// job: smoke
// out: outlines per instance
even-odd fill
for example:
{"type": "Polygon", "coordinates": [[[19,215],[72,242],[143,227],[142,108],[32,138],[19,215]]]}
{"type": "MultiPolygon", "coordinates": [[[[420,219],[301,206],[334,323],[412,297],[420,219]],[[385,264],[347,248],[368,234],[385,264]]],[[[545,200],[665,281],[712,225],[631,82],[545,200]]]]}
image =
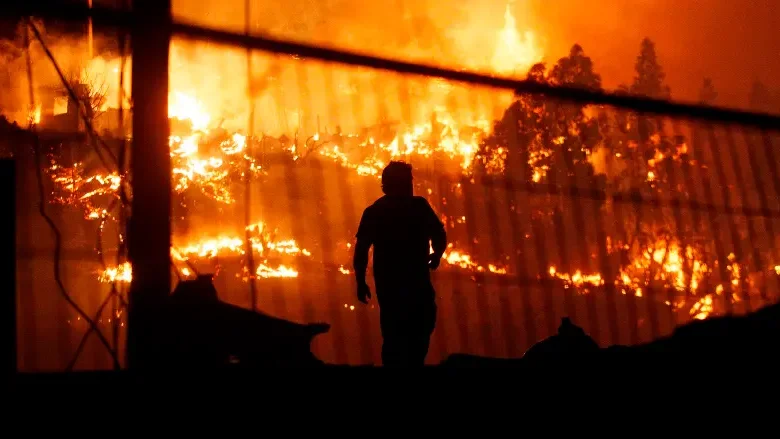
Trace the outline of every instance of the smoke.
{"type": "MultiPolygon", "coordinates": [[[[20,124],[26,124],[31,110],[45,102],[51,112],[53,95],[64,95],[66,89],[53,64],[31,31],[29,37],[29,51],[31,62],[31,76],[28,72],[24,42],[25,25],[19,25],[15,40],[0,41],[0,113],[7,118],[20,124]],[[29,77],[32,78],[35,102],[31,102],[29,90],[29,77]]],[[[97,58],[89,61],[87,43],[85,39],[77,36],[48,32],[42,23],[36,21],[36,27],[42,35],[44,41],[57,62],[58,66],[68,81],[88,84],[95,92],[105,92],[106,96],[98,98],[100,103],[118,105],[118,74],[111,73],[120,64],[109,59],[97,58]]]]}
{"type": "MultiPolygon", "coordinates": [[[[580,43],[594,60],[607,88],[614,88],[633,79],[633,68],[642,38],[649,37],[656,42],[660,60],[668,73],[668,81],[675,99],[696,101],[704,76],[713,78],[719,94],[718,104],[744,108],[751,83],[759,79],[775,89],[780,89],[780,40],[776,35],[780,24],[780,7],[775,0],[730,1],[666,0],[555,0],[513,0],[512,7],[520,32],[533,31],[550,64],[565,55],[573,44],[580,43]]],[[[457,67],[476,67],[491,55],[496,36],[502,24],[506,0],[461,0],[457,2],[442,0],[401,0],[386,2],[364,2],[353,0],[291,0],[281,3],[253,0],[251,14],[252,30],[276,36],[400,58],[421,60],[457,67]]],[[[178,17],[202,24],[244,31],[244,0],[174,0],[174,8],[178,17]]]]}
{"type": "MultiPolygon", "coordinates": [[[[744,108],[751,82],[762,79],[772,89],[780,89],[780,39],[776,38],[779,13],[773,0],[703,2],[667,0],[595,0],[585,3],[572,0],[462,0],[456,3],[439,0],[364,2],[353,0],[289,0],[281,3],[264,0],[250,1],[250,32],[356,51],[459,68],[495,71],[496,57],[511,58],[511,53],[498,50],[506,22],[505,9],[509,5],[517,34],[516,48],[533,48],[533,59],[553,63],[575,43],[582,44],[609,89],[632,81],[634,63],[642,37],[654,39],[674,99],[696,100],[704,76],[713,78],[721,104],[744,108]]],[[[352,130],[384,120],[418,123],[436,109],[461,110],[463,119],[494,117],[503,100],[488,92],[445,89],[435,81],[310,62],[294,62],[289,58],[254,52],[249,70],[245,49],[176,40],[171,51],[171,83],[176,91],[192,94],[229,126],[247,129],[251,104],[246,93],[254,94],[255,128],[270,135],[301,129],[310,133],[320,128],[352,130]]],[[[70,74],[86,68],[91,77],[103,77],[109,93],[106,99],[111,107],[118,103],[119,61],[111,57],[88,60],[85,37],[47,34],[46,39],[61,66],[70,74]]],[[[5,42],[0,49],[0,111],[15,120],[25,120],[30,107],[22,48],[5,42]]],[[[245,0],[173,0],[174,14],[181,21],[242,32],[247,28],[245,0]]],[[[32,49],[36,95],[59,85],[59,79],[39,46],[32,49]]],[[[126,84],[130,85],[128,62],[126,84]]]]}

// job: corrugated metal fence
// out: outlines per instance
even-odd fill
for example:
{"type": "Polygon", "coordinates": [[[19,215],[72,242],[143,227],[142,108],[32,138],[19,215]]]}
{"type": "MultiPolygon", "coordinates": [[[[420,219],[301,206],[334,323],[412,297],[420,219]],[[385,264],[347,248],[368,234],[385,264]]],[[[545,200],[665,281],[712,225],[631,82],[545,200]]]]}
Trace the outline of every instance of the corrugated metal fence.
{"type": "MultiPolygon", "coordinates": [[[[172,23],[171,93],[172,133],[174,274],[182,279],[198,272],[214,272],[221,299],[294,321],[331,323],[332,330],[314,340],[314,352],[328,363],[378,364],[381,341],[376,304],[357,303],[351,264],[351,248],[362,210],[381,195],[378,174],[390,160],[406,160],[414,166],[415,191],[428,199],[445,224],[451,245],[434,277],[439,313],[428,362],[437,363],[453,353],[519,358],[532,344],[556,332],[561,317],[568,316],[601,345],[641,343],[669,333],[679,324],[720,314],[748,312],[778,300],[780,201],[778,117],[606,93],[590,78],[549,69],[523,81],[491,77],[172,23]]],[[[125,325],[124,296],[127,284],[117,239],[121,198],[112,176],[119,171],[101,166],[94,153],[95,140],[40,131],[45,157],[37,162],[44,170],[44,205],[64,238],[60,261],[63,285],[88,316],[94,316],[109,345],[123,346],[125,325]]],[[[27,149],[17,148],[18,184],[18,336],[20,370],[112,367],[111,357],[94,335],[79,347],[88,326],[65,300],[53,281],[53,241],[38,211],[36,158],[27,149]]],[[[96,20],[120,26],[130,23],[128,16],[111,10],[93,9],[96,20]]],[[[20,12],[81,18],[88,10],[63,7],[20,12]]],[[[105,122],[114,132],[101,137],[107,151],[122,154],[116,123],[105,122]]],[[[32,68],[50,69],[43,60],[32,68]]],[[[585,55],[572,51],[570,61],[585,55]]]]}

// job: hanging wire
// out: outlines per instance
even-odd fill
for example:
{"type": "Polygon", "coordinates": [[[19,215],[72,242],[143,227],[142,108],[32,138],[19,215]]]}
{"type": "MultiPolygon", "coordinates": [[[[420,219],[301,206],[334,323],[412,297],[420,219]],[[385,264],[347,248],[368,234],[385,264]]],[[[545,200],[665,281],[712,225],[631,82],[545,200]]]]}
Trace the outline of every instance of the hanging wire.
{"type": "MultiPolygon", "coordinates": [[[[117,162],[117,158],[103,140],[96,132],[93,125],[86,112],[86,109],[79,105],[80,114],[85,126],[87,133],[89,134],[98,157],[105,169],[110,172],[112,168],[103,156],[103,152],[95,144],[99,144],[115,165],[117,162]]],[[[80,100],[70,84],[52,53],[45,42],[40,32],[31,19],[27,19],[28,26],[40,44],[44,52],[49,59],[70,97],[75,102],[80,102],[80,100]]]]}
{"type": "MultiPolygon", "coordinates": [[[[118,131],[120,135],[120,146],[117,161],[117,171],[120,178],[119,193],[119,202],[117,219],[117,240],[118,246],[116,255],[115,266],[120,268],[126,260],[126,246],[123,232],[126,226],[126,221],[130,204],[127,195],[126,187],[128,183],[127,162],[127,138],[124,128],[124,115],[125,93],[124,85],[126,62],[127,30],[120,26],[118,40],[120,57],[118,110],[118,131]]],[[[119,352],[122,312],[127,309],[127,302],[124,296],[124,291],[120,291],[117,279],[110,283],[110,292],[97,309],[93,320],[99,321],[107,305],[111,304],[111,315],[110,319],[112,331],[112,345],[115,352],[119,352]]],[[[66,370],[70,371],[74,368],[94,328],[90,327],[83,335],[66,370]]],[[[101,264],[104,270],[108,268],[104,257],[103,244],[103,233],[108,216],[104,216],[101,220],[98,230],[97,246],[101,264]]],[[[108,212],[112,212],[116,206],[115,202],[109,207],[108,212]]],[[[127,0],[123,2],[123,8],[128,9],[127,0]]],[[[118,370],[120,365],[117,361],[114,366],[118,370]]]]}
{"type": "MultiPolygon", "coordinates": [[[[124,124],[125,82],[125,73],[127,58],[126,54],[127,42],[127,30],[123,27],[119,27],[119,47],[120,59],[118,105],[118,131],[120,135],[120,144],[118,162],[118,171],[120,178],[119,194],[121,203],[117,228],[117,238],[118,246],[116,258],[116,266],[120,268],[127,260],[127,246],[124,238],[127,225],[127,221],[130,205],[127,194],[127,185],[130,181],[127,169],[128,164],[127,137],[124,124]]],[[[114,298],[112,310],[112,328],[114,347],[119,350],[120,317],[123,311],[128,308],[123,293],[116,293],[116,281],[112,285],[112,294],[114,298]]],[[[129,0],[122,0],[122,11],[130,10],[129,0]]]]}
{"type": "MultiPolygon", "coordinates": [[[[34,136],[34,145],[35,165],[39,197],[39,212],[48,225],[55,236],[53,253],[54,279],[62,296],[71,307],[86,321],[90,328],[97,336],[112,358],[115,368],[119,367],[118,355],[105,336],[95,323],[72,298],[68,292],[61,277],[61,263],[62,235],[56,224],[46,211],[45,206],[46,201],[41,159],[41,150],[40,139],[37,134],[36,125],[31,119],[28,129],[34,136]]],[[[35,93],[33,79],[32,61],[30,51],[31,47],[30,32],[36,32],[37,30],[32,22],[31,18],[27,18],[24,36],[24,42],[26,49],[26,58],[30,105],[35,103],[35,93]]],[[[48,48],[43,48],[49,53],[48,48]]],[[[38,38],[42,45],[42,40],[38,38]]]]}

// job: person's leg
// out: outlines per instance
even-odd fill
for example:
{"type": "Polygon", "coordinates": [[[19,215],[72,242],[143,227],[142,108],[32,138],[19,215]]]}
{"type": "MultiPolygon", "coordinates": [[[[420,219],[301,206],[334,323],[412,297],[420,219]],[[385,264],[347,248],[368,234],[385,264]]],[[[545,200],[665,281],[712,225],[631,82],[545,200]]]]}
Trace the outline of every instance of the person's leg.
{"type": "Polygon", "coordinates": [[[430,338],[435,327],[437,315],[437,308],[434,300],[424,302],[421,308],[421,313],[418,327],[417,327],[412,340],[414,350],[412,359],[415,365],[421,366],[425,364],[425,359],[428,353],[430,344],[430,338]]]}
{"type": "Polygon", "coordinates": [[[405,363],[407,341],[403,329],[404,323],[402,314],[390,304],[385,303],[384,306],[380,305],[380,321],[381,333],[383,338],[382,351],[382,362],[383,366],[403,366],[405,363]]]}
{"type": "Polygon", "coordinates": [[[416,293],[412,295],[402,295],[403,290],[397,289],[392,290],[396,294],[393,300],[388,300],[387,296],[376,294],[380,301],[380,324],[383,338],[382,355],[383,366],[395,366],[418,367],[423,365],[429,349],[430,337],[436,324],[436,315],[435,294],[430,282],[416,283],[412,290],[416,293]]]}
{"type": "Polygon", "coordinates": [[[420,366],[424,366],[426,357],[429,349],[430,339],[430,333],[422,332],[413,335],[410,339],[409,347],[410,349],[410,365],[418,367],[420,366]]]}
{"type": "Polygon", "coordinates": [[[396,367],[401,366],[405,366],[407,362],[406,344],[406,340],[398,334],[383,332],[382,359],[383,366],[396,367]]]}

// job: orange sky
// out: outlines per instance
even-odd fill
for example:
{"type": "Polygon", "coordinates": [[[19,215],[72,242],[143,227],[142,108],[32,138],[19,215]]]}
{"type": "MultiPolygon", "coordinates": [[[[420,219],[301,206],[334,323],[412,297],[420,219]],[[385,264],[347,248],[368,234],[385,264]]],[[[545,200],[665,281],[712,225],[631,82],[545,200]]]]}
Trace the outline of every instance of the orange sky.
{"type": "Polygon", "coordinates": [[[753,80],[759,79],[780,89],[780,2],[775,0],[558,0],[527,0],[532,4],[540,34],[557,35],[550,40],[550,53],[562,53],[571,42],[579,41],[595,59],[597,68],[601,72],[607,87],[631,80],[634,56],[638,53],[639,42],[645,35],[655,40],[674,98],[679,99],[696,99],[703,76],[711,76],[719,90],[721,103],[727,105],[745,105],[749,88],[753,80]]]}
{"type": "MultiPolygon", "coordinates": [[[[696,99],[703,76],[711,76],[719,90],[721,105],[743,106],[752,80],[759,79],[780,90],[780,3],[776,0],[514,0],[514,10],[521,31],[529,29],[537,34],[545,46],[546,59],[553,61],[566,53],[572,44],[579,42],[594,59],[607,87],[631,81],[633,65],[641,39],[646,36],[656,41],[660,58],[668,74],[668,80],[675,99],[696,99]]],[[[454,28],[468,29],[467,37],[473,44],[482,46],[493,37],[488,33],[501,25],[506,0],[395,0],[376,3],[344,0],[288,0],[282,3],[265,0],[254,0],[256,30],[271,30],[286,37],[313,38],[339,46],[359,45],[359,49],[388,56],[404,56],[403,51],[395,51],[387,42],[398,39],[395,20],[402,13],[426,16],[439,31],[449,35],[454,28]],[[320,31],[312,35],[303,35],[293,26],[285,26],[285,20],[315,24],[320,31]],[[326,31],[331,23],[338,23],[342,36],[326,31]],[[322,13],[328,5],[342,5],[337,12],[322,13]],[[344,32],[359,36],[348,42],[344,40],[344,32]]],[[[179,17],[236,28],[243,26],[244,0],[174,0],[174,8],[179,17]]]]}

